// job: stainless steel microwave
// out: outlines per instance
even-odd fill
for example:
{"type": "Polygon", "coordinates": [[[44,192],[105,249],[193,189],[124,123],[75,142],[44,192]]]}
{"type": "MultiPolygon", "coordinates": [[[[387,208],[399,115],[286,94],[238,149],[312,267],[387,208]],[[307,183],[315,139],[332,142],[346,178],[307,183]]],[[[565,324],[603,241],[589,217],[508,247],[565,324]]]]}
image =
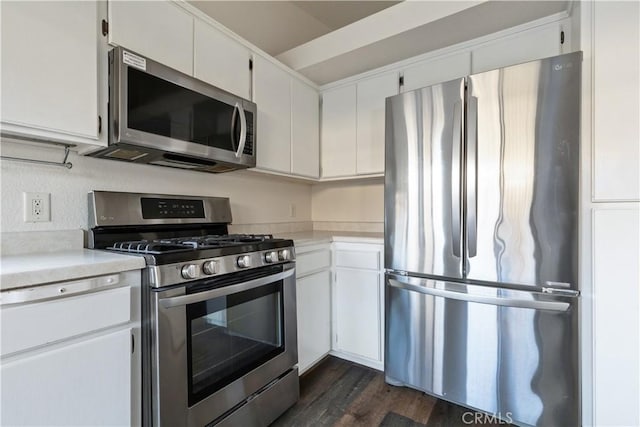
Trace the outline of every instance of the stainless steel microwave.
{"type": "Polygon", "coordinates": [[[109,53],[109,139],[108,147],[89,155],[102,158],[217,173],[256,166],[256,104],[118,46],[109,53]]]}

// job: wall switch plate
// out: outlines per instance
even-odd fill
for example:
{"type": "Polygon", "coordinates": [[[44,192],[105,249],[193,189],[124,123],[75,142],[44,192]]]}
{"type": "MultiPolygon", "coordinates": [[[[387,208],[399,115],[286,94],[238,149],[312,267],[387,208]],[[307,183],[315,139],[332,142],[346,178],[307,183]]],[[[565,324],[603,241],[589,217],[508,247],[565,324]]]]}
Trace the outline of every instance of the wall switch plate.
{"type": "Polygon", "coordinates": [[[47,222],[51,221],[50,208],[50,193],[34,193],[24,192],[24,201],[23,205],[24,209],[24,222],[47,222]]]}

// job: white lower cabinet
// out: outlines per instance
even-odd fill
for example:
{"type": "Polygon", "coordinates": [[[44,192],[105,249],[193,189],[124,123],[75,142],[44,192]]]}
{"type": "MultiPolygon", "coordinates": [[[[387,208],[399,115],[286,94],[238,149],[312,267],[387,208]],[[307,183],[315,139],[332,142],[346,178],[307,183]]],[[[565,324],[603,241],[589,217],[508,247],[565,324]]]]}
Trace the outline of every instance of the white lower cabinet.
{"type": "MultiPolygon", "coordinates": [[[[629,204],[625,206],[621,204],[615,208],[597,208],[593,210],[593,316],[594,356],[594,426],[640,426],[640,415],[637,404],[640,400],[640,367],[638,363],[640,356],[640,317],[638,307],[640,299],[640,207],[629,204]]],[[[585,295],[587,304],[589,296],[585,295]]]]}
{"type": "Polygon", "coordinates": [[[120,426],[141,424],[140,297],[140,270],[37,286],[15,291],[4,291],[0,311],[2,339],[2,361],[0,365],[1,401],[0,425],[22,426],[45,425],[101,425],[120,426]],[[53,290],[66,296],[50,298],[53,290]],[[33,295],[43,295],[43,300],[34,300],[33,295]],[[87,293],[84,289],[104,289],[87,293]]]}
{"type": "Polygon", "coordinates": [[[330,286],[330,270],[318,272],[297,280],[297,289],[298,335],[298,352],[299,372],[303,373],[331,351],[331,309],[330,286]]]}
{"type": "Polygon", "coordinates": [[[383,370],[384,314],[383,274],[381,270],[382,245],[370,244],[334,243],[334,256],[335,274],[333,306],[333,351],[337,356],[381,370],[383,370]]]}
{"type": "Polygon", "coordinates": [[[305,246],[297,249],[296,270],[297,275],[296,288],[297,320],[298,360],[299,375],[303,373],[314,365],[331,351],[331,252],[329,244],[305,246]]]}
{"type": "Polygon", "coordinates": [[[121,426],[130,425],[132,421],[131,370],[131,328],[111,333],[31,355],[2,364],[0,369],[2,380],[2,425],[116,425],[121,426]]]}

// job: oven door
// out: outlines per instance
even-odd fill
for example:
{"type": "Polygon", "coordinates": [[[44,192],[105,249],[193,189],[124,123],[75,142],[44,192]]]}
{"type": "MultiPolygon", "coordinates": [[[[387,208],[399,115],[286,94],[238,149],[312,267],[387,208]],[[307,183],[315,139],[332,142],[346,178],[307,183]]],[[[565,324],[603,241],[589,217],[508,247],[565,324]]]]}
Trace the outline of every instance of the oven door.
{"type": "Polygon", "coordinates": [[[296,315],[295,300],[295,264],[291,263],[192,282],[189,286],[154,292],[152,296],[152,337],[151,414],[154,426],[203,426],[219,418],[283,375],[297,363],[296,315]]]}

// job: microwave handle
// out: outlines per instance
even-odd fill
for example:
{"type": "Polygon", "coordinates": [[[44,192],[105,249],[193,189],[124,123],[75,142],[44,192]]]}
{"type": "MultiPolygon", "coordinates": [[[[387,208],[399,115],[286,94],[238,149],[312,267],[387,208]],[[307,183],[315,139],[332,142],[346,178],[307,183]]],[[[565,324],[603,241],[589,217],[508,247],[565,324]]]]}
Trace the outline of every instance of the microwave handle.
{"type": "MultiPolygon", "coordinates": [[[[240,119],[240,127],[241,125],[240,134],[240,139],[238,149],[235,154],[236,158],[239,158],[243,153],[246,142],[246,136],[247,126],[245,113],[243,107],[237,101],[234,108],[234,113],[237,111],[239,115],[240,119]]],[[[232,117],[232,126],[235,122],[235,113],[232,117]]],[[[232,139],[233,137],[233,131],[232,133],[232,139]]]]}

